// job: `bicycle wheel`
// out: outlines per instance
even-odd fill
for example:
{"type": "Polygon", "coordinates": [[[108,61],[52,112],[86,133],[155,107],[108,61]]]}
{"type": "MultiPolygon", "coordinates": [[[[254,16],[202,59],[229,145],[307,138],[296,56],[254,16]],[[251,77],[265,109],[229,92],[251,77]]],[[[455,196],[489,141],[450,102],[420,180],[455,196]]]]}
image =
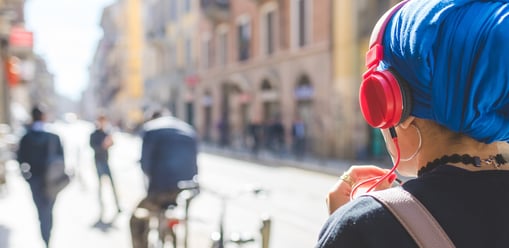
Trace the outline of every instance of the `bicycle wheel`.
{"type": "Polygon", "coordinates": [[[163,248],[163,243],[161,239],[162,235],[161,234],[161,230],[159,226],[160,221],[157,217],[153,216],[154,217],[150,218],[149,225],[149,230],[147,234],[147,247],[150,248],[163,248]]]}
{"type": "Polygon", "coordinates": [[[175,232],[171,231],[168,231],[163,237],[163,241],[162,239],[163,244],[162,248],[176,248],[177,246],[177,240],[175,232]]]}
{"type": "Polygon", "coordinates": [[[157,231],[158,230],[151,230],[154,232],[149,232],[148,237],[148,248],[162,248],[164,247],[159,235],[157,231]]]}
{"type": "Polygon", "coordinates": [[[223,245],[218,241],[213,241],[211,247],[212,248],[223,248],[223,245]]]}
{"type": "Polygon", "coordinates": [[[224,241],[221,237],[221,234],[218,232],[214,232],[211,236],[211,242],[212,240],[211,247],[212,248],[224,248],[224,241]]]}

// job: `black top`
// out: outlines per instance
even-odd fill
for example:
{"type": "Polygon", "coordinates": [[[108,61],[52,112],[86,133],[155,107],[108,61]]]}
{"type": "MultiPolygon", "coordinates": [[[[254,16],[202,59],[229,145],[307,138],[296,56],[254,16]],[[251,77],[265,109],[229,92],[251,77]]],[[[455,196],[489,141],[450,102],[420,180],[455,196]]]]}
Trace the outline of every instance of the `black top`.
{"type": "MultiPolygon", "coordinates": [[[[438,221],[450,238],[456,247],[491,247],[509,247],[509,171],[488,171],[472,172],[448,165],[443,165],[420,177],[406,182],[403,187],[418,199],[438,221]]],[[[417,247],[414,241],[389,211],[381,204],[371,197],[361,197],[341,207],[328,219],[319,235],[319,240],[316,247],[417,247]]]]}
{"type": "Polygon", "coordinates": [[[108,153],[108,149],[103,147],[103,143],[106,138],[109,134],[104,131],[104,130],[100,129],[96,129],[90,136],[90,146],[93,148],[94,152],[94,157],[96,161],[103,162],[108,162],[109,155],[108,153]]]}

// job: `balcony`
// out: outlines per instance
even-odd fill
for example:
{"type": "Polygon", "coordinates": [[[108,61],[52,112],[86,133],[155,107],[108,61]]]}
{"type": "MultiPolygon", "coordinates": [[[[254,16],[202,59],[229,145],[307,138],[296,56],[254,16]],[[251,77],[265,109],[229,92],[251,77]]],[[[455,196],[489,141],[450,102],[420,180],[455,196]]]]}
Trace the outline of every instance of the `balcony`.
{"type": "Polygon", "coordinates": [[[230,15],[230,1],[228,0],[201,0],[201,6],[203,11],[205,15],[213,21],[217,22],[226,21],[229,19],[230,15]]]}

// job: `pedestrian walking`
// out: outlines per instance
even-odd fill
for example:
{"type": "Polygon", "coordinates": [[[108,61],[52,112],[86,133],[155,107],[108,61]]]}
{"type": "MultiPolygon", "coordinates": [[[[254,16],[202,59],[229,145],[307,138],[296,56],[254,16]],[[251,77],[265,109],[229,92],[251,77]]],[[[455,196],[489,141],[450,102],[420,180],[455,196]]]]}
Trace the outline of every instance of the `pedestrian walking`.
{"type": "MultiPolygon", "coordinates": [[[[176,198],[180,190],[178,186],[179,181],[186,180],[191,180],[198,174],[197,165],[197,157],[198,151],[196,134],[194,128],[183,121],[172,116],[164,115],[161,111],[157,111],[152,115],[152,119],[144,124],[144,131],[142,140],[141,163],[141,167],[148,181],[147,195],[138,205],[136,209],[144,209],[154,213],[159,213],[162,209],[166,209],[171,204],[176,204],[176,198]]],[[[148,219],[138,217],[135,210],[130,222],[131,234],[133,244],[133,248],[142,248],[147,247],[148,219]]]]}
{"type": "Polygon", "coordinates": [[[46,122],[46,110],[41,106],[34,106],[31,112],[32,118],[32,123],[28,125],[28,129],[25,135],[20,140],[17,152],[17,161],[19,162],[23,175],[30,187],[34,203],[36,207],[40,224],[40,231],[46,247],[49,247],[52,228],[53,226],[53,209],[57,196],[47,193],[47,188],[51,186],[46,184],[45,177],[48,172],[49,150],[53,147],[55,153],[64,158],[64,152],[59,135],[49,132],[46,122]]]}
{"type": "Polygon", "coordinates": [[[98,195],[99,199],[100,211],[99,222],[103,222],[104,214],[105,216],[104,191],[104,187],[103,180],[106,179],[108,180],[111,187],[115,202],[117,210],[117,214],[121,212],[118,196],[116,188],[110,168],[109,163],[109,151],[110,147],[114,145],[112,136],[108,127],[108,121],[105,115],[99,115],[96,122],[96,129],[91,133],[89,142],[94,152],[94,158],[98,180],[98,195]]]}
{"type": "Polygon", "coordinates": [[[270,130],[271,145],[271,149],[274,154],[279,156],[283,155],[283,154],[285,150],[285,129],[283,124],[279,115],[276,115],[273,120],[269,128],[270,130]]]}
{"type": "Polygon", "coordinates": [[[258,120],[254,120],[249,123],[247,128],[248,138],[249,142],[248,143],[250,147],[251,153],[254,157],[257,157],[261,147],[263,132],[263,127],[259,121],[258,120]]]}
{"type": "Polygon", "coordinates": [[[305,155],[306,149],[306,126],[303,120],[299,118],[296,118],[292,124],[292,130],[291,128],[292,138],[292,149],[295,156],[300,159],[301,158],[305,155]]]}

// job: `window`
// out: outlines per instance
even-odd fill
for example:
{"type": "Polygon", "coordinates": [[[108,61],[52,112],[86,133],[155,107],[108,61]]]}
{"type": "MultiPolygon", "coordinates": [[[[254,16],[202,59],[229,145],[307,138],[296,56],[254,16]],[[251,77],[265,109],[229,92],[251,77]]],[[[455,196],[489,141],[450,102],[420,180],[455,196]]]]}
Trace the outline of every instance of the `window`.
{"type": "Polygon", "coordinates": [[[201,60],[203,64],[203,68],[206,69],[211,68],[213,65],[213,53],[212,42],[210,38],[210,35],[208,35],[203,39],[202,50],[202,58],[201,60]]]}
{"type": "Polygon", "coordinates": [[[208,52],[209,48],[210,39],[205,38],[203,41],[202,48],[202,55],[201,62],[203,66],[203,69],[208,69],[210,65],[209,64],[209,57],[208,59],[209,51],[208,52]]]}
{"type": "Polygon", "coordinates": [[[291,20],[292,38],[292,43],[291,43],[293,47],[302,47],[307,45],[310,41],[311,36],[312,18],[312,5],[313,1],[307,0],[292,0],[291,10],[292,16],[291,20]]]}
{"type": "Polygon", "coordinates": [[[178,8],[177,1],[175,0],[170,0],[170,7],[169,5],[170,11],[170,21],[176,21],[178,18],[178,8]]]}
{"type": "Polygon", "coordinates": [[[214,62],[214,51],[212,45],[213,45],[212,40],[209,39],[209,40],[207,44],[208,57],[208,61],[207,63],[209,68],[213,66],[214,62]]]}
{"type": "Polygon", "coordinates": [[[298,22],[298,45],[301,47],[305,45],[306,45],[307,39],[307,24],[308,18],[306,12],[306,0],[298,0],[297,8],[298,16],[297,20],[298,22]]]}
{"type": "Polygon", "coordinates": [[[275,15],[275,11],[271,11],[266,13],[266,29],[265,40],[266,38],[265,45],[266,53],[269,55],[273,53],[274,51],[275,36],[274,29],[275,15]]]}
{"type": "Polygon", "coordinates": [[[170,44],[168,60],[169,67],[175,67],[177,63],[176,64],[177,57],[176,46],[173,42],[172,44],[170,44]]]}
{"type": "Polygon", "coordinates": [[[219,57],[218,55],[220,65],[221,65],[225,66],[228,62],[228,33],[226,32],[220,32],[218,35],[218,51],[219,57]]]}
{"type": "Polygon", "coordinates": [[[249,59],[250,57],[251,37],[250,24],[247,20],[246,22],[241,22],[238,26],[238,60],[240,61],[244,61],[249,59]]]}
{"type": "Polygon", "coordinates": [[[191,0],[184,0],[184,12],[187,13],[191,12],[191,7],[192,9],[191,3],[192,5],[191,0]]]}
{"type": "Polygon", "coordinates": [[[191,66],[192,64],[192,42],[190,38],[189,37],[186,41],[185,46],[185,62],[187,66],[191,66]]]}

